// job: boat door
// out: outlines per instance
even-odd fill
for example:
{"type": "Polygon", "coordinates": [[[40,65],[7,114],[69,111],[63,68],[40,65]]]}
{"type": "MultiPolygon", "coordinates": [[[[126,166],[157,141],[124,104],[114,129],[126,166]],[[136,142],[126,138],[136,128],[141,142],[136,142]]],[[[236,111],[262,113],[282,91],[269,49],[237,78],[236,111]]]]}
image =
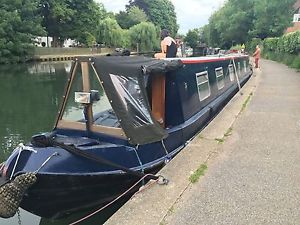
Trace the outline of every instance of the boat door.
{"type": "Polygon", "coordinates": [[[152,92],[152,97],[151,101],[152,109],[152,113],[157,122],[164,128],[165,126],[165,74],[156,74],[151,76],[152,82],[152,88],[151,86],[152,92]]]}

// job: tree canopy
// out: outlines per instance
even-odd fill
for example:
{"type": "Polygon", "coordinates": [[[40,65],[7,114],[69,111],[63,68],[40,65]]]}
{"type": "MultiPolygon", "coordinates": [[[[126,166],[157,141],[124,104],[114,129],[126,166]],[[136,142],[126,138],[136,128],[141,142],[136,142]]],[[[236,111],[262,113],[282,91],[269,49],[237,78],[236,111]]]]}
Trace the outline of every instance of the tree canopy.
{"type": "Polygon", "coordinates": [[[138,7],[144,11],[148,17],[150,21],[160,28],[163,29],[168,29],[174,37],[174,35],[176,35],[179,27],[177,23],[177,18],[174,5],[173,4],[170,0],[129,0],[129,4],[125,7],[128,9],[135,6],[138,7]]]}
{"type": "Polygon", "coordinates": [[[198,44],[199,40],[200,42],[199,33],[200,33],[198,29],[192,29],[194,30],[189,30],[184,40],[190,47],[195,48],[198,44]]]}
{"type": "Polygon", "coordinates": [[[138,7],[137,6],[133,6],[126,11],[120,11],[117,15],[116,13],[116,18],[119,25],[124,29],[129,29],[129,28],[142,22],[146,22],[148,19],[148,18],[144,11],[138,7]]]}
{"type": "Polygon", "coordinates": [[[49,0],[42,2],[42,8],[41,12],[43,17],[43,24],[49,36],[53,37],[54,41],[54,46],[58,46],[62,44],[64,40],[69,38],[74,39],[81,43],[88,44],[87,41],[91,39],[91,35],[94,36],[96,35],[96,29],[98,26],[100,21],[106,17],[106,11],[104,8],[103,4],[98,4],[91,0],[87,0],[83,1],[79,0],[49,0]]]}
{"type": "Polygon", "coordinates": [[[227,47],[227,48],[235,44],[244,43],[254,38],[258,38],[263,39],[267,37],[273,37],[282,35],[284,31],[289,25],[291,21],[293,9],[292,7],[296,0],[242,0],[244,1],[236,0],[228,0],[223,7],[214,13],[212,15],[209,19],[209,24],[203,27],[205,39],[210,46],[227,47]]]}
{"type": "Polygon", "coordinates": [[[127,41],[124,39],[128,38],[124,30],[121,29],[121,28],[115,19],[110,18],[106,18],[103,20],[101,20],[99,25],[96,37],[97,42],[105,44],[106,46],[113,47],[126,47],[124,46],[127,41]]]}
{"type": "Polygon", "coordinates": [[[263,39],[267,37],[272,37],[281,36],[284,30],[290,25],[291,25],[293,9],[292,7],[296,0],[261,0],[255,2],[254,7],[254,24],[253,29],[250,34],[255,37],[263,39]]]}
{"type": "Polygon", "coordinates": [[[135,47],[140,51],[150,51],[156,48],[157,49],[159,45],[159,39],[157,34],[158,34],[157,30],[153,23],[149,22],[142,22],[130,28],[129,31],[130,38],[132,45],[131,47],[135,47]],[[137,44],[139,46],[138,47],[133,45],[137,44]]]}
{"type": "Polygon", "coordinates": [[[33,54],[33,40],[36,35],[41,35],[45,33],[41,25],[41,18],[38,14],[38,6],[36,1],[26,0],[21,1],[17,0],[1,0],[0,3],[0,63],[5,63],[25,61],[29,56],[33,54]]]}

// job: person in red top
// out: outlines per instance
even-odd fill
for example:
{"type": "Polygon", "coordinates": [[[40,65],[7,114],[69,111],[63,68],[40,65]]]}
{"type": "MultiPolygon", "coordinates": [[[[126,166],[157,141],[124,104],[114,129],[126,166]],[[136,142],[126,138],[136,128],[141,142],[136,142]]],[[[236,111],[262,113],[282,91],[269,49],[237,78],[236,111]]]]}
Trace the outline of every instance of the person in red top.
{"type": "Polygon", "coordinates": [[[261,48],[260,50],[259,45],[256,46],[256,50],[253,55],[253,56],[255,59],[255,68],[259,68],[259,63],[261,52],[261,48]]]}

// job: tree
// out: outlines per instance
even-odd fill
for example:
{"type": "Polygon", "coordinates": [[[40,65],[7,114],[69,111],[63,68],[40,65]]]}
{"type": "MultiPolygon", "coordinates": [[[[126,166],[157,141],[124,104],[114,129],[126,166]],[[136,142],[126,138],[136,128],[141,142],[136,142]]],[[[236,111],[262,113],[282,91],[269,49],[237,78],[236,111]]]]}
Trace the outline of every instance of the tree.
{"type": "Polygon", "coordinates": [[[33,54],[33,40],[35,36],[45,33],[40,24],[41,18],[38,14],[38,5],[36,1],[30,0],[16,1],[18,0],[1,0],[0,5],[0,63],[8,63],[24,61],[28,60],[33,54]]]}
{"type": "Polygon", "coordinates": [[[115,19],[107,18],[103,20],[102,20],[97,28],[98,32],[96,36],[96,38],[97,42],[102,43],[103,43],[107,46],[112,47],[127,47],[129,40],[128,42],[129,37],[125,30],[122,30],[121,28],[115,19]]]}
{"type": "Polygon", "coordinates": [[[237,0],[229,0],[221,9],[217,11],[210,17],[209,22],[208,28],[204,29],[210,33],[205,38],[209,37],[208,45],[216,47],[222,47],[229,48],[233,42],[239,43],[243,43],[247,41],[249,36],[248,32],[252,29],[253,19],[253,0],[245,0],[241,1],[237,0]]]}
{"type": "Polygon", "coordinates": [[[43,18],[42,24],[45,28],[47,32],[47,36],[49,36],[53,37],[53,43],[54,47],[56,47],[61,46],[64,40],[64,39],[68,38],[68,35],[66,35],[65,30],[69,23],[70,25],[72,21],[72,16],[73,16],[75,12],[69,6],[67,1],[63,0],[46,0],[41,2],[41,14],[43,18]]]}
{"type": "Polygon", "coordinates": [[[171,33],[173,36],[177,34],[178,28],[177,19],[174,6],[170,0],[130,0],[128,6],[127,4],[126,8],[129,9],[134,6],[136,6],[143,10],[146,14],[151,22],[162,29],[168,29],[171,33]]]}
{"type": "Polygon", "coordinates": [[[208,33],[207,34],[208,39],[207,43],[209,46],[216,47],[221,45],[222,44],[220,35],[223,33],[219,32],[217,24],[218,18],[218,11],[211,16],[209,20],[209,24],[207,28],[205,27],[208,33]]]}
{"type": "Polygon", "coordinates": [[[133,6],[126,11],[128,12],[122,11],[120,11],[116,16],[117,21],[120,26],[124,29],[128,29],[133,26],[142,22],[146,22],[148,19],[148,18],[144,11],[136,6],[133,6]]]}
{"type": "Polygon", "coordinates": [[[43,25],[46,28],[48,35],[53,37],[54,41],[54,46],[61,46],[64,40],[68,38],[74,39],[82,43],[87,44],[87,35],[88,33],[96,37],[96,28],[98,25],[100,20],[106,18],[106,12],[104,8],[103,4],[97,4],[92,0],[87,0],[83,1],[79,0],[43,0],[42,5],[43,25]]]}
{"type": "Polygon", "coordinates": [[[200,39],[199,30],[197,29],[192,29],[194,30],[189,30],[187,34],[186,35],[185,39],[184,39],[187,44],[192,48],[195,48],[198,44],[200,39]]]}
{"type": "Polygon", "coordinates": [[[271,37],[282,36],[283,32],[291,23],[292,14],[293,10],[293,5],[295,2],[295,0],[280,0],[282,1],[274,0],[259,0],[261,1],[256,0],[256,2],[254,5],[254,10],[255,18],[253,22],[254,24],[254,29],[249,33],[254,37],[258,38],[263,39],[267,37],[271,37]]]}
{"type": "Polygon", "coordinates": [[[84,0],[86,1],[78,0],[71,0],[70,3],[70,8],[75,12],[71,18],[72,22],[66,27],[65,32],[68,38],[74,39],[79,42],[87,45],[87,39],[89,35],[87,35],[89,32],[92,36],[96,36],[97,32],[97,28],[101,20],[106,17],[106,12],[104,8],[103,4],[98,4],[93,1],[95,0],[84,0]]]}
{"type": "Polygon", "coordinates": [[[236,0],[228,0],[223,7],[214,13],[209,19],[209,23],[205,28],[205,37],[210,46],[228,48],[234,44],[242,44],[254,38],[258,38],[263,39],[267,37],[282,36],[283,31],[288,27],[292,17],[292,6],[295,0],[242,0],[244,1],[236,0]]]}
{"type": "Polygon", "coordinates": [[[129,31],[130,39],[131,43],[131,47],[135,48],[136,47],[138,51],[151,51],[159,46],[159,39],[157,33],[157,29],[154,24],[153,24],[149,22],[143,22],[141,23],[136,25],[130,28],[129,31]]]}

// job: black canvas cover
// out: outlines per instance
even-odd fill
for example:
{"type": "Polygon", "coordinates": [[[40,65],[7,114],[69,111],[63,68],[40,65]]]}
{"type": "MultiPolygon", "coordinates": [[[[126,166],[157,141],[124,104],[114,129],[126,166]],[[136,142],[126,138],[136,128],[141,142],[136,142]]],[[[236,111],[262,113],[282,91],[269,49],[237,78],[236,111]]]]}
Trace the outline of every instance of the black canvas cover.
{"type": "Polygon", "coordinates": [[[177,62],[179,66],[169,66],[176,64],[174,61],[160,60],[138,56],[103,56],[93,58],[93,65],[102,82],[104,89],[113,109],[120,120],[120,123],[130,143],[140,145],[155,142],[163,139],[168,135],[165,131],[156,121],[152,116],[146,92],[145,83],[145,77],[155,73],[164,73],[178,68],[182,66],[181,60],[177,62]]]}

